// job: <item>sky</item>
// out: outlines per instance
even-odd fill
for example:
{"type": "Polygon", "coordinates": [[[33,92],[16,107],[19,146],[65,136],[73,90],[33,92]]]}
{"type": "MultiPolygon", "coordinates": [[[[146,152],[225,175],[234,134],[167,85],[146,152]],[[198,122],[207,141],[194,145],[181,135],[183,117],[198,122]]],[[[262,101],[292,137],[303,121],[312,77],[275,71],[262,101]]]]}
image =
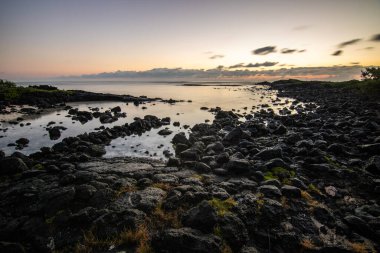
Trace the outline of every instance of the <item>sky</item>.
{"type": "Polygon", "coordinates": [[[158,72],[164,77],[172,77],[191,72],[193,76],[208,77],[207,73],[213,73],[212,77],[267,79],[287,76],[308,79],[344,79],[357,78],[362,66],[380,66],[380,0],[374,0],[190,0],[64,0],[0,0],[0,78],[14,80],[46,79],[67,76],[100,77],[99,73],[125,77],[151,75],[158,72]]]}

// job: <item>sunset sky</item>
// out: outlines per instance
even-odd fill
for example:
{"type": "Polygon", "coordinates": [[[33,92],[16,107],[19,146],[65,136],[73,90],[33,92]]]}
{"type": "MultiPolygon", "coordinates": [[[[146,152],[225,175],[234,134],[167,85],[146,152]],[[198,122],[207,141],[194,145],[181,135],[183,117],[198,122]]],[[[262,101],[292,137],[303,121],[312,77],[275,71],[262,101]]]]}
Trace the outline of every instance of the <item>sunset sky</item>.
{"type": "Polygon", "coordinates": [[[62,76],[77,76],[104,72],[125,71],[138,71],[142,72],[157,68],[214,69],[218,67],[224,71],[249,70],[275,76],[279,69],[291,69],[299,71],[297,75],[302,76],[312,75],[323,76],[325,68],[327,75],[332,73],[331,66],[338,72],[343,69],[335,65],[350,66],[350,76],[358,66],[380,66],[380,0],[374,0],[271,0],[267,1],[251,0],[191,0],[114,0],[92,1],[78,0],[74,1],[34,0],[1,0],[0,5],[0,77],[13,80],[46,79],[62,76]]]}

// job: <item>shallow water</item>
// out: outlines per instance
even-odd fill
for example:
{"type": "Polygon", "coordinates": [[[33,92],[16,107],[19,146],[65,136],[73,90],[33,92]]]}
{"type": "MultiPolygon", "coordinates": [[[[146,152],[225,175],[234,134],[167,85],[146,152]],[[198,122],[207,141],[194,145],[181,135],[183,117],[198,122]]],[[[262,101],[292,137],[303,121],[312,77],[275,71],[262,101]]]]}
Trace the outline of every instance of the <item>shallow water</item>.
{"type": "MultiPolygon", "coordinates": [[[[174,152],[170,142],[175,133],[182,131],[187,133],[190,131],[182,128],[184,124],[192,126],[197,123],[201,123],[207,120],[213,121],[213,114],[199,108],[204,107],[212,108],[218,106],[225,110],[234,110],[241,114],[249,114],[258,109],[260,104],[269,104],[275,111],[283,107],[280,105],[274,106],[272,101],[276,96],[276,92],[267,90],[262,86],[217,87],[213,86],[180,86],[176,84],[129,84],[123,85],[119,83],[115,84],[110,83],[104,84],[95,83],[94,85],[86,84],[67,83],[63,85],[55,85],[66,90],[75,88],[88,91],[119,94],[127,94],[135,96],[142,96],[181,99],[186,101],[172,104],[157,102],[151,102],[139,106],[118,102],[91,102],[71,103],[67,104],[80,110],[88,110],[92,107],[99,107],[101,112],[120,105],[122,112],[127,112],[128,116],[110,124],[104,124],[105,128],[132,122],[135,117],[142,118],[146,115],[154,115],[160,118],[171,117],[171,123],[179,120],[181,127],[167,126],[174,132],[170,135],[165,137],[156,134],[161,129],[154,129],[139,136],[129,136],[113,140],[110,146],[106,147],[106,157],[127,156],[151,156],[164,159],[163,150],[174,152]]],[[[55,110],[24,121],[22,123],[30,122],[31,126],[12,125],[2,122],[0,128],[8,130],[0,133],[0,148],[7,154],[14,153],[15,147],[6,146],[22,137],[29,138],[30,144],[19,152],[26,154],[34,153],[44,146],[49,147],[69,136],[75,136],[87,132],[93,132],[95,128],[102,126],[98,118],[83,124],[66,116],[68,111],[62,110],[55,110]],[[57,123],[51,126],[61,125],[67,128],[58,140],[50,140],[46,127],[51,120],[57,123]]],[[[276,103],[284,103],[285,99],[282,99],[276,103]]]]}

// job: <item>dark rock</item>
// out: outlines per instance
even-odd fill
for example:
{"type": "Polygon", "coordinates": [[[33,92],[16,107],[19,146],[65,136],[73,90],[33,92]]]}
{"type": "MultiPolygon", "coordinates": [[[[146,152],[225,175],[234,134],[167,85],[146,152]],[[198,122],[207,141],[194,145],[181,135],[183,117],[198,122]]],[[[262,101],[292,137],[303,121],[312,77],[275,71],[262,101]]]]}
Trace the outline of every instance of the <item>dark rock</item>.
{"type": "Polygon", "coordinates": [[[283,125],[281,123],[281,125],[277,127],[278,128],[274,130],[273,133],[278,135],[282,135],[287,133],[287,128],[283,125]]]}
{"type": "Polygon", "coordinates": [[[367,171],[375,175],[380,175],[380,156],[374,156],[370,158],[368,162],[364,168],[367,171]]]}
{"type": "Polygon", "coordinates": [[[282,196],[281,192],[278,187],[277,187],[273,185],[263,185],[257,188],[258,192],[262,193],[267,197],[280,197],[282,196]]]}
{"type": "Polygon", "coordinates": [[[98,145],[92,144],[94,145],[90,145],[88,151],[87,149],[88,154],[94,157],[100,157],[107,153],[106,152],[104,146],[98,145]]]}
{"type": "Polygon", "coordinates": [[[173,137],[172,142],[174,145],[181,144],[190,145],[190,143],[186,137],[185,133],[183,132],[179,132],[181,133],[178,133],[173,137]]]}
{"type": "Polygon", "coordinates": [[[210,165],[209,167],[207,164],[206,164],[202,162],[196,162],[194,168],[197,171],[201,173],[206,173],[211,171],[210,165]]]}
{"type": "Polygon", "coordinates": [[[284,162],[281,158],[275,158],[265,163],[265,167],[266,166],[268,170],[270,170],[276,167],[289,168],[289,165],[284,162]]]}
{"type": "Polygon", "coordinates": [[[111,112],[118,113],[116,112],[121,112],[121,110],[120,106],[117,106],[113,108],[112,107],[111,112]]]}
{"type": "Polygon", "coordinates": [[[231,173],[239,174],[246,173],[250,171],[251,167],[250,162],[245,159],[241,159],[233,157],[227,162],[227,163],[225,166],[226,169],[231,173]]]}
{"type": "Polygon", "coordinates": [[[217,163],[221,164],[225,163],[229,161],[229,154],[226,152],[222,152],[224,153],[219,153],[221,154],[217,155],[216,160],[217,163]]]}
{"type": "Polygon", "coordinates": [[[168,135],[169,135],[173,132],[171,130],[167,129],[163,129],[157,132],[159,133],[157,134],[165,136],[168,135]]]}
{"type": "Polygon", "coordinates": [[[184,253],[220,253],[222,244],[221,240],[217,237],[211,234],[207,235],[202,234],[200,231],[189,228],[181,228],[177,229],[171,229],[165,230],[153,236],[152,241],[152,246],[156,249],[158,253],[175,253],[179,252],[184,253]]]}
{"type": "Polygon", "coordinates": [[[226,240],[228,244],[234,252],[239,252],[239,251],[249,239],[247,229],[246,229],[244,224],[236,215],[232,214],[226,214],[219,219],[219,224],[223,238],[224,239],[226,240]]]}
{"type": "Polygon", "coordinates": [[[7,253],[26,253],[26,251],[24,247],[21,244],[12,242],[8,242],[0,241],[0,252],[7,253]]]}
{"type": "Polygon", "coordinates": [[[197,161],[201,158],[200,157],[197,151],[192,149],[188,149],[180,153],[180,156],[181,160],[188,161],[197,161]]]}
{"type": "Polygon", "coordinates": [[[48,130],[50,139],[52,140],[56,140],[60,138],[61,137],[61,133],[59,128],[55,127],[54,127],[52,128],[51,128],[48,130]]]}
{"type": "Polygon", "coordinates": [[[255,156],[261,159],[266,160],[277,158],[282,158],[283,154],[282,153],[282,149],[279,147],[270,147],[272,148],[267,148],[262,150],[258,153],[255,156]]]}
{"type": "Polygon", "coordinates": [[[287,185],[283,185],[285,186],[281,187],[281,191],[283,195],[292,198],[300,198],[301,196],[301,190],[298,188],[294,186],[287,185]]]}
{"type": "Polygon", "coordinates": [[[30,142],[29,141],[27,138],[21,138],[17,140],[16,141],[17,144],[25,146],[26,145],[30,142]]]}
{"type": "Polygon", "coordinates": [[[237,143],[239,142],[241,137],[243,136],[243,132],[241,128],[240,127],[236,127],[238,128],[235,128],[231,131],[223,138],[223,142],[232,143],[237,143]]]}
{"type": "Polygon", "coordinates": [[[171,167],[170,166],[176,167],[180,166],[180,160],[177,158],[171,157],[168,159],[167,166],[171,167]]]}
{"type": "Polygon", "coordinates": [[[370,238],[374,238],[372,237],[375,236],[374,232],[369,226],[367,222],[366,222],[362,219],[356,216],[352,215],[347,215],[349,216],[344,217],[344,221],[354,230],[360,234],[370,238]]]}
{"type": "Polygon", "coordinates": [[[26,171],[28,168],[26,164],[20,158],[12,157],[7,157],[3,159],[2,159],[0,163],[0,175],[12,175],[26,171]]]}
{"type": "Polygon", "coordinates": [[[376,143],[374,144],[368,144],[359,146],[360,149],[364,152],[366,152],[373,155],[380,155],[380,143],[376,143]]]}
{"type": "Polygon", "coordinates": [[[209,201],[203,201],[195,207],[192,208],[185,213],[182,218],[182,224],[189,227],[200,230],[201,231],[206,233],[210,233],[213,231],[214,227],[217,222],[217,216],[216,212],[212,206],[207,202],[209,201]]]}

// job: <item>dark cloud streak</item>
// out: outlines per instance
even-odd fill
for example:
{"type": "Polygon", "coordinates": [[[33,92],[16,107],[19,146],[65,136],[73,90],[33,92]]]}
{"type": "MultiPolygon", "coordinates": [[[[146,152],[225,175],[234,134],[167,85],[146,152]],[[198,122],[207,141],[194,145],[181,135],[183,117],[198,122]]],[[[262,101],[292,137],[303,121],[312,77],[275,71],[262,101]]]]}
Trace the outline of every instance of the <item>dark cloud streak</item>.
{"type": "Polygon", "coordinates": [[[380,34],[376,34],[372,36],[371,41],[380,42],[380,34]]]}
{"type": "Polygon", "coordinates": [[[275,53],[276,51],[276,46],[268,46],[260,48],[259,48],[252,51],[252,54],[259,55],[266,55],[271,53],[275,53]]]}
{"type": "Polygon", "coordinates": [[[210,59],[217,59],[224,58],[224,55],[214,55],[210,57],[208,58],[210,59]]]}
{"type": "Polygon", "coordinates": [[[349,45],[351,45],[356,44],[362,40],[363,39],[356,38],[358,39],[354,39],[340,43],[338,46],[339,48],[343,48],[349,45]]]}
{"type": "Polygon", "coordinates": [[[230,66],[229,69],[240,68],[252,68],[265,67],[269,67],[274,66],[278,64],[278,62],[265,62],[261,63],[250,63],[246,65],[245,65],[242,63],[241,63],[234,65],[230,66]]]}
{"type": "Polygon", "coordinates": [[[330,55],[335,56],[340,56],[343,52],[343,50],[338,50],[336,51],[332,54],[330,55]]]}

